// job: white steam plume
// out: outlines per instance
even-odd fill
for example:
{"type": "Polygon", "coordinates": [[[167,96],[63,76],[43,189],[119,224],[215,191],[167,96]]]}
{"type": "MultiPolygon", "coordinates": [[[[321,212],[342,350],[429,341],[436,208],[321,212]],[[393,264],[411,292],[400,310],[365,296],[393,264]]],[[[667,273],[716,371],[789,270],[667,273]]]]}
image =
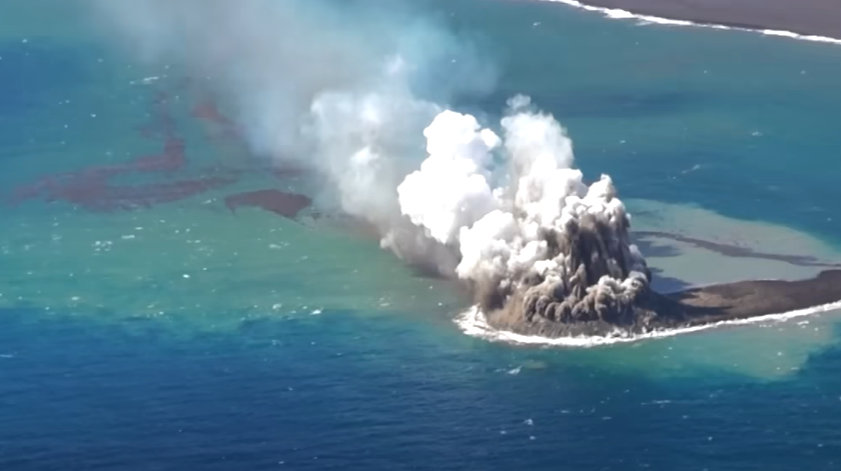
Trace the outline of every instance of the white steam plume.
{"type": "Polygon", "coordinates": [[[484,309],[508,311],[512,321],[537,315],[551,321],[621,321],[623,316],[630,316],[638,297],[647,292],[650,275],[642,255],[629,241],[628,232],[630,221],[609,177],[605,175],[588,188],[580,171],[571,168],[573,161],[572,144],[565,131],[552,116],[529,110],[529,98],[518,96],[509,101],[510,113],[501,122],[505,140],[499,139],[491,130],[481,128],[473,117],[448,111],[441,113],[425,131],[429,156],[418,171],[408,176],[398,188],[400,208],[413,223],[424,229],[427,236],[458,251],[457,276],[473,283],[484,309]],[[489,167],[497,150],[507,163],[507,183],[493,189],[489,167]]]}
{"type": "Polygon", "coordinates": [[[531,110],[528,97],[513,97],[508,115],[501,121],[502,137],[482,127],[474,117],[449,111],[430,101],[418,98],[417,91],[436,91],[440,99],[465,91],[487,90],[494,76],[463,42],[433,24],[396,9],[393,3],[350,0],[86,0],[116,37],[122,37],[146,60],[183,66],[194,75],[205,76],[236,113],[235,117],[254,152],[279,160],[295,160],[330,180],[344,211],[373,223],[380,231],[383,243],[400,257],[472,283],[483,309],[507,313],[512,320],[537,316],[549,320],[622,320],[648,288],[649,274],[642,256],[628,238],[629,218],[608,176],[588,186],[573,165],[572,143],[554,117],[531,110]],[[415,157],[422,158],[425,138],[427,158],[420,165],[415,157]],[[444,65],[451,68],[443,74],[436,70],[444,65]]]}
{"type": "Polygon", "coordinates": [[[422,130],[441,109],[417,94],[447,100],[463,92],[478,93],[489,91],[495,80],[494,70],[470,44],[402,1],[340,0],[81,0],[93,12],[94,23],[111,43],[115,37],[145,62],[175,67],[195,77],[205,78],[233,115],[254,154],[281,161],[293,161],[325,176],[345,212],[364,218],[382,228],[398,224],[400,213],[396,203],[395,187],[423,155],[422,130]]]}

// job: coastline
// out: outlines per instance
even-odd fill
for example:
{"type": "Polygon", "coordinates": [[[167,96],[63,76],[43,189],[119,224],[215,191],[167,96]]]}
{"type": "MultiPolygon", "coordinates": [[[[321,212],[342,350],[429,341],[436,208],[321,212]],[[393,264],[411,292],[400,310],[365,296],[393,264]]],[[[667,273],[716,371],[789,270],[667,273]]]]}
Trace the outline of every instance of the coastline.
{"type": "MultiPolygon", "coordinates": [[[[688,332],[705,327],[748,322],[752,319],[767,319],[774,316],[813,312],[841,307],[841,270],[824,270],[815,277],[796,281],[774,280],[750,280],[692,288],[666,295],[651,290],[634,298],[632,308],[624,308],[604,298],[601,310],[576,314],[575,310],[561,314],[549,310],[514,310],[500,309],[482,313],[481,322],[487,330],[510,333],[525,337],[557,339],[639,339],[660,335],[666,332],[688,332]]],[[[462,320],[457,319],[463,330],[469,334],[462,320]]]]}
{"type": "Polygon", "coordinates": [[[632,335],[618,330],[610,335],[551,337],[523,334],[508,330],[498,329],[489,324],[485,315],[475,306],[469,308],[456,315],[453,321],[465,335],[493,342],[499,342],[515,345],[534,345],[546,347],[587,348],[638,342],[646,340],[661,339],[721,328],[755,324],[780,323],[794,319],[837,311],[841,313],[841,301],[788,312],[775,313],[756,317],[727,320],[706,324],[700,324],[677,328],[655,330],[646,334],[632,335]]]}
{"type": "Polygon", "coordinates": [[[841,7],[836,0],[804,0],[796,3],[783,0],[743,0],[736,3],[726,0],[586,0],[582,2],[575,0],[537,0],[559,3],[592,11],[598,11],[611,18],[618,19],[634,18],[645,22],[753,31],[768,35],[793,37],[799,39],[841,44],[841,7]]]}

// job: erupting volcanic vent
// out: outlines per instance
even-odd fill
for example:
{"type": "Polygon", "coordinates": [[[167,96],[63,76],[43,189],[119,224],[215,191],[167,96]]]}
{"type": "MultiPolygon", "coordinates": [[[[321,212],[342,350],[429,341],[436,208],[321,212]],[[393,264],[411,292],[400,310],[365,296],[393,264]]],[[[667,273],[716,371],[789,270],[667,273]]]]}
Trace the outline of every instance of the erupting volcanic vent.
{"type": "Polygon", "coordinates": [[[503,139],[490,130],[481,128],[474,117],[449,111],[442,112],[425,131],[429,156],[418,171],[408,176],[398,188],[401,211],[430,238],[456,252],[458,263],[453,274],[474,286],[478,304],[486,312],[522,319],[567,322],[599,321],[630,324],[635,322],[634,306],[648,293],[650,275],[643,256],[629,240],[630,220],[610,178],[606,175],[588,187],[584,184],[582,172],[573,168],[572,144],[564,130],[552,116],[532,110],[528,98],[516,97],[510,101],[511,111],[502,121],[503,139]],[[495,169],[494,162],[500,160],[506,163],[495,169]]]}

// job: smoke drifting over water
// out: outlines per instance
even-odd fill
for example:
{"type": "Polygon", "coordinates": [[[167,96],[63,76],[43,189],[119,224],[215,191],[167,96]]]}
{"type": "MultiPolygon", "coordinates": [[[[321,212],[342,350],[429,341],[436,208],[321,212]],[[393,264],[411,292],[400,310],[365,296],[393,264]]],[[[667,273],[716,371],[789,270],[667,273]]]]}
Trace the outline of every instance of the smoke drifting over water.
{"type": "Polygon", "coordinates": [[[449,32],[437,22],[413,10],[408,2],[311,0],[86,0],[108,42],[116,38],[146,63],[173,66],[194,77],[204,78],[232,113],[254,154],[308,168],[328,179],[344,211],[367,220],[383,230],[398,225],[401,217],[394,189],[423,156],[423,129],[442,109],[435,102],[444,102],[462,93],[490,92],[495,80],[494,69],[470,42],[449,32]]]}
{"type": "MultiPolygon", "coordinates": [[[[665,296],[650,290],[650,274],[640,250],[629,242],[630,220],[609,176],[588,185],[574,163],[572,143],[563,127],[551,116],[534,109],[526,96],[513,97],[496,131],[483,127],[475,117],[449,110],[445,103],[463,93],[489,92],[495,75],[469,43],[395,2],[356,0],[87,0],[111,37],[122,38],[143,59],[159,65],[172,65],[191,76],[203,78],[233,115],[253,153],[318,174],[343,211],[378,228],[381,244],[406,261],[469,284],[490,325],[522,334],[548,336],[602,335],[619,330],[633,334],[754,317],[836,302],[841,296],[841,270],[829,270],[812,279],[795,282],[741,282],[686,291],[665,296]]],[[[259,204],[287,215],[309,198],[274,205],[273,194],[254,192],[227,201],[232,210],[242,204],[259,204]]]]}
{"type": "Polygon", "coordinates": [[[554,117],[532,110],[528,97],[514,97],[501,124],[501,138],[491,129],[483,129],[474,117],[447,110],[439,104],[417,97],[434,88],[443,100],[461,93],[489,90],[494,74],[469,45],[437,25],[379,1],[371,8],[365,2],[243,0],[88,0],[110,32],[123,38],[147,62],[184,66],[190,74],[204,77],[235,111],[244,135],[255,153],[308,166],[331,182],[343,210],[378,227],[384,245],[406,260],[471,283],[484,310],[506,312],[518,318],[570,321],[614,320],[630,314],[634,300],[648,289],[649,274],[642,255],[628,240],[629,219],[608,176],[586,187],[581,172],[573,168],[572,143],[554,117]],[[439,67],[446,67],[450,81],[440,81],[439,67]]]}

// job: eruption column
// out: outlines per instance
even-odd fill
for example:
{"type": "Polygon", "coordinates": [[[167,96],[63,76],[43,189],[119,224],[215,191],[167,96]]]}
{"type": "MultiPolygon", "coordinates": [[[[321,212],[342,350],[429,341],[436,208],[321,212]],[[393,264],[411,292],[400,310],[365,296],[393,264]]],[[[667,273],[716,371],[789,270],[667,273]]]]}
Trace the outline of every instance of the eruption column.
{"type": "Polygon", "coordinates": [[[426,236],[458,253],[459,262],[452,275],[471,283],[481,309],[502,318],[573,322],[605,322],[616,324],[637,322],[634,307],[648,291],[650,275],[641,253],[629,240],[630,220],[611,180],[606,174],[588,187],[580,170],[571,168],[574,160],[571,142],[563,128],[552,116],[531,110],[529,99],[520,95],[511,100],[509,114],[502,120],[503,140],[490,130],[481,128],[474,117],[447,111],[440,114],[425,131],[429,156],[417,171],[407,176],[398,189],[400,209],[426,236]],[[505,162],[494,169],[494,162],[505,162]]]}

